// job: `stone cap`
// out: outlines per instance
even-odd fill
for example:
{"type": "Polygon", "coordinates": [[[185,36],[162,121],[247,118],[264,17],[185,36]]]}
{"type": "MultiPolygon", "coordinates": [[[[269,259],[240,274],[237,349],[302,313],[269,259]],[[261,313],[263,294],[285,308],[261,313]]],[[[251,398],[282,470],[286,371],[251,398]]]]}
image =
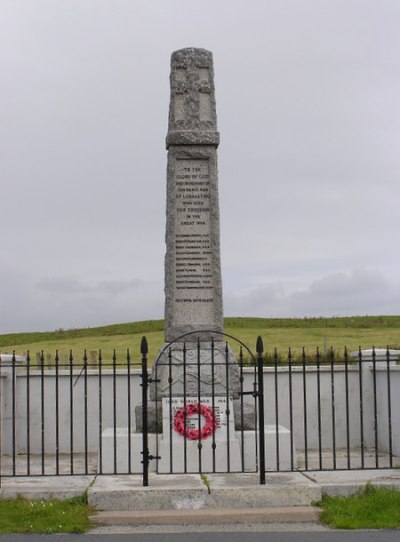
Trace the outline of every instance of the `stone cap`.
{"type": "MultiPolygon", "coordinates": [[[[367,362],[374,360],[374,353],[375,355],[375,362],[385,362],[389,359],[390,363],[399,360],[400,360],[400,350],[396,349],[391,349],[387,350],[386,348],[377,348],[373,349],[365,349],[361,350],[361,357],[362,361],[367,362]]],[[[349,356],[357,360],[359,359],[359,351],[354,351],[349,353],[349,356]]]]}
{"type": "Polygon", "coordinates": [[[212,53],[204,49],[192,48],[186,48],[174,52],[171,57],[171,68],[170,83],[171,93],[170,100],[168,133],[166,141],[167,148],[171,145],[210,145],[217,146],[219,142],[219,135],[217,131],[217,125],[213,62],[212,53]]]}
{"type": "MultiPolygon", "coordinates": [[[[13,355],[11,354],[5,354],[7,353],[1,354],[0,352],[0,365],[3,361],[4,364],[9,364],[13,362],[13,355]]],[[[14,360],[15,358],[15,363],[26,363],[26,358],[25,356],[15,355],[14,360]]]]}

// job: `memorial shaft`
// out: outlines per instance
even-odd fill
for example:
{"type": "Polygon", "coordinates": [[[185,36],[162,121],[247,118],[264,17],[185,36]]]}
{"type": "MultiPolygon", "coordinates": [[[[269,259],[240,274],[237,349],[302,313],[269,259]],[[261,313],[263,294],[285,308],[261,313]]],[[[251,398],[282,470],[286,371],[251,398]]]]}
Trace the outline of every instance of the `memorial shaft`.
{"type": "Polygon", "coordinates": [[[209,330],[223,332],[223,313],[220,259],[220,234],[218,192],[217,149],[219,142],[217,125],[212,53],[202,49],[187,48],[173,53],[171,59],[169,124],[167,139],[168,158],[167,179],[167,212],[165,278],[165,341],[171,342],[188,333],[194,332],[199,340],[210,340],[209,330]]]}
{"type": "Polygon", "coordinates": [[[251,405],[244,405],[241,394],[243,387],[237,360],[223,336],[223,321],[217,162],[218,139],[212,54],[202,49],[187,48],[173,53],[171,60],[171,92],[167,141],[168,157],[167,182],[167,212],[165,278],[165,343],[153,363],[150,390],[150,401],[138,406],[135,410],[137,432],[143,429],[143,420],[147,421],[151,432],[163,434],[156,443],[157,472],[230,472],[244,467],[244,432],[249,425],[252,430],[250,442],[254,443],[255,412],[251,405]],[[241,442],[236,434],[240,429],[242,437],[241,442]]]}

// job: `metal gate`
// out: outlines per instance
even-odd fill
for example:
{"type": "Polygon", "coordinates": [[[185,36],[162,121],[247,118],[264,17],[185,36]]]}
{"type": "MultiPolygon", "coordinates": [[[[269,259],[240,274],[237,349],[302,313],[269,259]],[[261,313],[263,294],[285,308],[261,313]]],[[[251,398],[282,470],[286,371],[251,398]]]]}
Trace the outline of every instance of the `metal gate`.
{"type": "Polygon", "coordinates": [[[147,369],[147,341],[143,339],[141,348],[143,359],[142,384],[144,485],[148,484],[148,474],[150,469],[160,474],[260,472],[260,483],[265,483],[264,415],[262,341],[260,337],[257,342],[257,359],[244,343],[229,335],[212,331],[201,332],[210,336],[209,341],[200,340],[198,332],[187,333],[168,344],[161,350],[154,363],[150,378],[147,369]],[[250,385],[245,382],[244,371],[253,373],[250,385]],[[236,356],[229,343],[239,346],[236,356]],[[155,466],[149,466],[151,461],[155,461],[155,466]]]}

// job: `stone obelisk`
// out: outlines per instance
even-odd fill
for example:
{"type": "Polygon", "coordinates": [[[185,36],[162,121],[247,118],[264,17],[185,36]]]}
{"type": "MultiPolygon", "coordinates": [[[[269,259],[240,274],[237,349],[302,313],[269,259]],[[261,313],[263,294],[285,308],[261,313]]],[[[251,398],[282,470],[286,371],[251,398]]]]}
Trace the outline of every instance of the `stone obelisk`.
{"type": "MultiPolygon", "coordinates": [[[[168,152],[167,187],[167,214],[165,276],[165,341],[169,343],[191,332],[212,331],[223,332],[222,286],[221,281],[217,156],[218,138],[212,54],[206,50],[187,48],[173,53],[171,60],[171,91],[168,133],[166,141],[168,152]]],[[[210,333],[198,333],[189,339],[211,340],[210,333]]]]}
{"type": "Polygon", "coordinates": [[[151,388],[151,398],[157,401],[162,397],[197,396],[226,395],[238,397],[238,369],[236,359],[223,341],[223,311],[220,254],[220,233],[218,191],[217,150],[219,139],[217,123],[212,53],[203,49],[187,48],[173,53],[171,59],[169,124],[166,142],[168,153],[167,184],[167,206],[165,280],[165,345],[153,366],[153,381],[158,383],[151,388]],[[224,364],[228,362],[229,374],[227,379],[224,364]]]}
{"type": "MultiPolygon", "coordinates": [[[[119,437],[118,449],[130,449],[137,462],[144,452],[142,435],[144,419],[148,433],[150,454],[145,456],[158,462],[151,469],[161,473],[234,472],[256,467],[255,414],[254,405],[243,401],[237,360],[224,340],[220,248],[217,158],[218,138],[212,54],[204,49],[187,48],[174,52],[171,59],[171,90],[167,144],[168,153],[166,250],[165,265],[165,343],[153,364],[150,388],[150,401],[136,407],[136,432],[129,434],[124,430],[119,437]]],[[[103,449],[108,449],[108,461],[116,460],[115,430],[103,435],[103,449]]]]}

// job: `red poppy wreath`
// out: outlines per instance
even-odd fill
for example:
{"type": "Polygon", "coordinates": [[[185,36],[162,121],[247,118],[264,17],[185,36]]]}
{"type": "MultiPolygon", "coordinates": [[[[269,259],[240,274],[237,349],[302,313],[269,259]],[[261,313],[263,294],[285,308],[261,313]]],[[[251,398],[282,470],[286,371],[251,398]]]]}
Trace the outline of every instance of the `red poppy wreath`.
{"type": "Polygon", "coordinates": [[[203,404],[194,403],[196,404],[188,404],[176,411],[174,419],[174,430],[183,436],[190,440],[202,440],[207,438],[213,434],[218,427],[218,421],[212,408],[211,408],[203,404]],[[205,424],[200,430],[200,435],[198,429],[191,429],[184,426],[186,421],[189,417],[200,414],[205,420],[205,424]]]}

